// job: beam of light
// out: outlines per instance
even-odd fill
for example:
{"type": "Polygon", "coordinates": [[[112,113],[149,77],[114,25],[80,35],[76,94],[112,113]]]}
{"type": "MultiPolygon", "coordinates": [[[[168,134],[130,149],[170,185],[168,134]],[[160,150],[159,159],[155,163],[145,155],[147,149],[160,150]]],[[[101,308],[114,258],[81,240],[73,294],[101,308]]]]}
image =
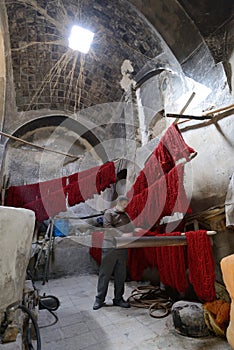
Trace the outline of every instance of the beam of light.
{"type": "Polygon", "coordinates": [[[92,42],[93,41],[94,33],[88,30],[77,25],[74,25],[71,30],[71,33],[68,40],[69,40],[69,48],[79,51],[86,54],[89,50],[92,42]]]}

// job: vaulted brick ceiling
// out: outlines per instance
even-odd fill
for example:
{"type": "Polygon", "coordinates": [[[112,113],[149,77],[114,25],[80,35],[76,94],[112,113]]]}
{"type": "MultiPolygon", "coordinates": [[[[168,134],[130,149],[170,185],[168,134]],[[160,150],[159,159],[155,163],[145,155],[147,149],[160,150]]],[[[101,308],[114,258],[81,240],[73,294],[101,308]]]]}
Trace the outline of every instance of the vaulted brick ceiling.
{"type": "MultiPolygon", "coordinates": [[[[154,5],[155,1],[128,0],[49,0],[16,0],[6,2],[9,25],[13,70],[14,83],[16,91],[16,103],[19,111],[42,109],[67,110],[73,112],[92,105],[114,101],[120,101],[123,95],[123,91],[120,86],[121,74],[121,65],[125,59],[131,60],[134,68],[133,76],[139,72],[146,63],[159,55],[163,50],[160,36],[148,20],[153,24],[154,5]],[[89,28],[95,33],[94,41],[90,53],[86,55],[73,51],[67,47],[67,39],[72,25],[77,23],[89,28]],[[146,17],[136,10],[137,7],[146,17]],[[144,9],[146,3],[150,5],[144,9]]],[[[217,25],[222,27],[231,15],[232,1],[191,0],[193,1],[179,0],[180,4],[188,14],[188,20],[194,21],[201,33],[208,39],[210,34],[214,31],[217,25]]]]}

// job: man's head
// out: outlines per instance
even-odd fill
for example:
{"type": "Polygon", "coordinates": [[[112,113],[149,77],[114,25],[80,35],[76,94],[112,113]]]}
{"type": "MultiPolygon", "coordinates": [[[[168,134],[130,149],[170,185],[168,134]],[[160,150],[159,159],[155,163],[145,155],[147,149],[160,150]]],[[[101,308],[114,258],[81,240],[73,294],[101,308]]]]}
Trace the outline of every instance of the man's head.
{"type": "Polygon", "coordinates": [[[116,207],[119,211],[123,211],[124,212],[129,202],[129,200],[126,196],[122,195],[121,195],[117,198],[117,202],[116,207]]]}

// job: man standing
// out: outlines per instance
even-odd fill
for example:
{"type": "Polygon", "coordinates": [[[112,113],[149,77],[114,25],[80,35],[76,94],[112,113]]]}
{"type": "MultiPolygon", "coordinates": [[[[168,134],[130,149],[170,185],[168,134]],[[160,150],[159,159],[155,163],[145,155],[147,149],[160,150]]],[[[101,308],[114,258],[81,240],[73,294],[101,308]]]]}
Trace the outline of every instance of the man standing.
{"type": "Polygon", "coordinates": [[[100,268],[97,289],[97,294],[93,309],[96,310],[100,308],[104,305],[110,279],[113,273],[114,279],[114,294],[113,305],[125,308],[130,307],[130,304],[123,299],[124,289],[124,285],[126,277],[126,266],[128,254],[128,249],[125,248],[121,249],[115,249],[115,237],[126,236],[132,236],[135,229],[128,214],[125,211],[129,201],[127,197],[123,196],[119,196],[117,199],[117,203],[114,208],[106,210],[104,214],[103,223],[105,230],[102,251],[102,260],[100,268]]]}

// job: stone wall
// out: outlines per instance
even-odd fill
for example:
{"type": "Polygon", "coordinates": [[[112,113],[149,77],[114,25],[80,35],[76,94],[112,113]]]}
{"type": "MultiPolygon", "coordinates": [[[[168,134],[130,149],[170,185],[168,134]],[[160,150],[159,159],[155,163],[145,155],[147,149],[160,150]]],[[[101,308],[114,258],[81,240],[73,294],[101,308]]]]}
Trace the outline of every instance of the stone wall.
{"type": "Polygon", "coordinates": [[[4,320],[3,319],[5,308],[11,304],[16,303],[21,303],[23,294],[23,289],[26,276],[26,271],[30,256],[31,245],[34,231],[35,217],[33,212],[25,209],[0,207],[0,228],[1,256],[0,260],[1,264],[0,289],[0,321],[4,320]]]}

